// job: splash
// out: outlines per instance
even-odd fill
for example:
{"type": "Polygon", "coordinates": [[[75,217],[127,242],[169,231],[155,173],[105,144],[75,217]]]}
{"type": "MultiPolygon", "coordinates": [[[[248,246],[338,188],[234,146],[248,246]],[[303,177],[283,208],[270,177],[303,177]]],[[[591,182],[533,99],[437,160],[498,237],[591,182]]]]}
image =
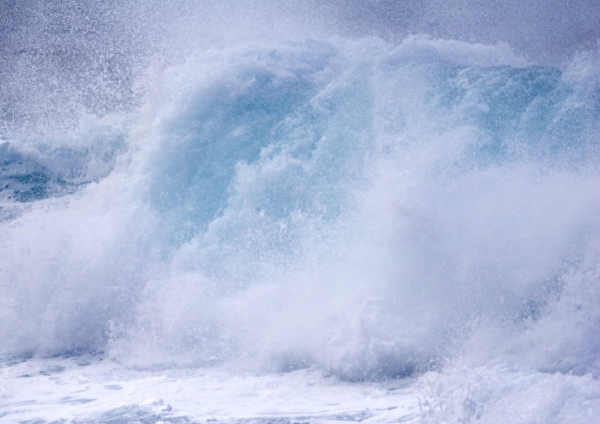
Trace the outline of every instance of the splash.
{"type": "Polygon", "coordinates": [[[223,366],[282,371],[313,366],[352,380],[406,376],[456,363],[476,364],[505,363],[530,369],[584,374],[597,371],[598,361],[598,212],[600,208],[598,162],[598,65],[594,55],[579,55],[565,70],[530,65],[506,45],[491,46],[410,36],[397,46],[375,39],[296,42],[202,51],[150,78],[140,109],[99,119],[88,117],[65,136],[23,138],[7,131],[2,149],[4,193],[0,277],[2,350],[52,355],[68,352],[99,352],[138,367],[223,366]],[[557,329],[569,337],[555,338],[557,329]]]}

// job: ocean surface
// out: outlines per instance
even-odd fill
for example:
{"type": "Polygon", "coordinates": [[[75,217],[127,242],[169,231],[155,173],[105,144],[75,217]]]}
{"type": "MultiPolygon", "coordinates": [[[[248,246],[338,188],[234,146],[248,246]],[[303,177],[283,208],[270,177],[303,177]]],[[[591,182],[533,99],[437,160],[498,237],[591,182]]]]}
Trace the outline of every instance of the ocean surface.
{"type": "MultiPolygon", "coordinates": [[[[60,36],[49,49],[16,48],[1,61],[0,124],[0,422],[47,423],[327,423],[354,421],[369,423],[591,423],[600,419],[600,56],[596,50],[581,50],[559,65],[540,64],[505,43],[482,43],[411,34],[395,41],[376,37],[328,36],[226,43],[178,52],[162,62],[135,49],[105,52],[106,56],[69,56],[70,52],[84,52],[97,37],[83,35],[86,46],[62,45],[60,36]]],[[[14,44],[27,45],[22,30],[6,31],[14,44]]]]}

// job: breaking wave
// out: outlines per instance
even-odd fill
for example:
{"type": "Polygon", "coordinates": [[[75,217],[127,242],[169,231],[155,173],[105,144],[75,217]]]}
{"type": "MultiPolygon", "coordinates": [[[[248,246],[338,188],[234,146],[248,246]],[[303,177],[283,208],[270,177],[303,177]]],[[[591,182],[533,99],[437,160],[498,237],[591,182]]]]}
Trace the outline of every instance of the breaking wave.
{"type": "Polygon", "coordinates": [[[145,77],[146,93],[126,111],[78,117],[77,125],[48,135],[7,129],[0,135],[0,218],[0,349],[44,355],[95,351],[140,367],[228,365],[245,369],[282,371],[314,366],[352,380],[405,376],[454,363],[478,364],[503,363],[534,370],[582,374],[597,373],[600,359],[600,189],[600,68],[596,54],[579,54],[563,69],[531,65],[503,44],[493,46],[410,36],[396,46],[376,38],[274,43],[195,52],[183,63],[145,77]]]}

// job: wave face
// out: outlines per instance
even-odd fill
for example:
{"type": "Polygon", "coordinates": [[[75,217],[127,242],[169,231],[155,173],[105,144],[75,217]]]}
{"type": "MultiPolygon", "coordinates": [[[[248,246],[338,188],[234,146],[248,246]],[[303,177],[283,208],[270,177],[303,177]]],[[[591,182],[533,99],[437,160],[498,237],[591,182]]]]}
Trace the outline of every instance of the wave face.
{"type": "Polygon", "coordinates": [[[600,365],[600,168],[600,69],[597,56],[581,54],[562,70],[529,65],[504,45],[492,46],[410,37],[395,47],[378,39],[313,41],[225,49],[199,53],[151,78],[141,107],[129,113],[81,118],[77,128],[47,136],[4,131],[0,147],[2,199],[0,230],[0,338],[3,351],[51,354],[98,352],[136,366],[153,367],[225,365],[255,370],[282,371],[313,366],[352,380],[405,376],[455,363],[473,365],[500,363],[546,372],[597,373],[600,365]]]}

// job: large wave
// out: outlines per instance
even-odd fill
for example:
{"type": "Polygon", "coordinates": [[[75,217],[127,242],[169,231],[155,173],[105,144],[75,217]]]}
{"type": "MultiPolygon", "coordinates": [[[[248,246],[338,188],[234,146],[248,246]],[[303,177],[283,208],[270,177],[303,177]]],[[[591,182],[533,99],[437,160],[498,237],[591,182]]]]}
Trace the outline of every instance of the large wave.
{"type": "Polygon", "coordinates": [[[493,46],[410,36],[397,46],[376,38],[267,44],[195,52],[185,62],[148,77],[140,109],[80,119],[77,127],[43,136],[4,131],[1,146],[3,197],[0,231],[0,336],[2,350],[46,355],[96,351],[137,366],[207,366],[219,364],[256,370],[290,370],[314,365],[349,379],[400,377],[454,363],[502,363],[543,371],[597,373],[600,348],[599,281],[600,180],[599,161],[600,78],[597,54],[579,54],[563,69],[533,66],[502,44],[493,46]]]}
{"type": "Polygon", "coordinates": [[[130,114],[81,118],[78,129],[52,136],[5,131],[1,148],[3,193],[0,257],[0,338],[3,350],[52,354],[94,351],[140,366],[202,366],[220,364],[255,369],[286,370],[315,365],[350,379],[402,376],[452,363],[504,363],[545,371],[596,373],[598,368],[600,216],[599,132],[600,86],[597,57],[581,53],[563,70],[530,65],[504,45],[490,46],[412,36],[395,46],[376,39],[313,41],[203,51],[151,78],[142,108],[130,114]]]}

